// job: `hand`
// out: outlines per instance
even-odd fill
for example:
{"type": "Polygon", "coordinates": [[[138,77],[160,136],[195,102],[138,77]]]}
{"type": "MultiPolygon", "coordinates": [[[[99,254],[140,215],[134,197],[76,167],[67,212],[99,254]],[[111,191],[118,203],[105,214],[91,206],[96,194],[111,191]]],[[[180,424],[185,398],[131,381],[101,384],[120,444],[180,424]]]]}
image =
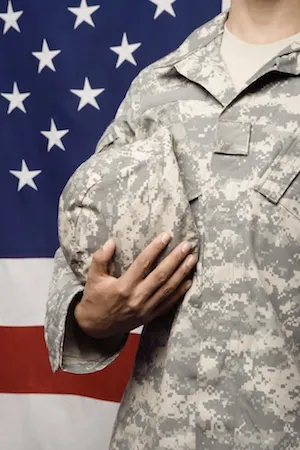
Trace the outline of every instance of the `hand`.
{"type": "Polygon", "coordinates": [[[169,311],[175,304],[179,302],[192,285],[192,281],[186,279],[197,262],[196,257],[190,254],[192,249],[182,243],[175,248],[154,270],[150,271],[156,259],[168,244],[172,238],[170,233],[164,233],[152,241],[150,245],[143,250],[130,267],[120,278],[114,278],[108,274],[108,267],[113,257],[116,245],[113,240],[109,240],[104,247],[94,254],[82,300],[75,306],[75,318],[80,328],[88,335],[95,338],[105,338],[127,332],[141,325],[147,324],[156,317],[169,311]]]}

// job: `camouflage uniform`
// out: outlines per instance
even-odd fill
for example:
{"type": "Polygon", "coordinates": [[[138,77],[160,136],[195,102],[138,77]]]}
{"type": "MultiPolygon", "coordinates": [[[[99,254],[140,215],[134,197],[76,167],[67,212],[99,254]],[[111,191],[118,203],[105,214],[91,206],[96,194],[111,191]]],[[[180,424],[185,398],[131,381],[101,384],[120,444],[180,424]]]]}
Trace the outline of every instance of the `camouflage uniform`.
{"type": "MultiPolygon", "coordinates": [[[[108,145],[119,146],[133,142],[140,118],[149,112],[167,126],[181,143],[178,158],[192,184],[195,194],[193,211],[201,239],[200,256],[192,287],[176,315],[160,318],[144,328],[132,378],[127,388],[114,429],[111,450],[300,450],[300,147],[299,124],[300,100],[300,42],[294,42],[263,68],[237,93],[219,54],[226,12],[193,33],[177,51],[143,71],[134,82],[115,120],[99,143],[98,151],[108,145]]],[[[71,301],[83,289],[63,258],[62,252],[58,251],[47,310],[46,337],[53,368],[82,373],[102,369],[114,359],[124,344],[123,336],[108,349],[98,342],[82,342],[72,333],[71,316],[66,317],[71,301]]]]}

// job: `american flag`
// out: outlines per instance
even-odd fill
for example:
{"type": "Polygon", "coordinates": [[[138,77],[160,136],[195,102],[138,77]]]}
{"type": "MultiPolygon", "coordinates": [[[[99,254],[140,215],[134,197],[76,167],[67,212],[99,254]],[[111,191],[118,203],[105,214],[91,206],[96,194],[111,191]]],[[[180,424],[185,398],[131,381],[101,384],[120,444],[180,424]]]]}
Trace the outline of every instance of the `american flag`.
{"type": "Polygon", "coordinates": [[[51,374],[43,336],[43,326],[48,286],[51,276],[53,255],[58,245],[57,232],[57,206],[59,196],[67,180],[77,167],[93,153],[98,140],[113,117],[131,82],[141,69],[175,49],[193,30],[219,13],[223,7],[228,7],[228,1],[213,0],[0,0],[0,128],[0,177],[1,199],[0,230],[0,284],[1,290],[0,313],[0,450],[38,450],[67,449],[106,450],[120,399],[129,376],[138,342],[138,334],[132,333],[126,348],[114,364],[102,372],[85,376],[79,376],[63,373],[51,374]]]}

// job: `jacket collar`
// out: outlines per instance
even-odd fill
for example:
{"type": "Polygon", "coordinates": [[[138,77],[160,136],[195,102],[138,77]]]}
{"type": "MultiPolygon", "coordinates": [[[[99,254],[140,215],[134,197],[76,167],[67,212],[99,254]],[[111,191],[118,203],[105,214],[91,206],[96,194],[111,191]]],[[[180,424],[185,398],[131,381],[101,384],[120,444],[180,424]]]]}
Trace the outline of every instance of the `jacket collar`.
{"type": "Polygon", "coordinates": [[[156,63],[155,64],[156,69],[165,68],[172,68],[178,63],[187,59],[191,55],[206,47],[212,41],[219,36],[223,34],[224,29],[226,21],[228,16],[228,12],[223,12],[207,23],[194,31],[184,42],[180,47],[156,63]]]}
{"type": "MultiPolygon", "coordinates": [[[[175,70],[180,74],[191,81],[202,86],[205,89],[224,107],[232,102],[242,92],[237,92],[234,87],[229,73],[225,64],[220,54],[220,50],[225,24],[228,16],[228,12],[224,12],[216,17],[205,25],[196,30],[183,44],[180,48],[159,62],[155,68],[169,68],[175,70]]],[[[295,76],[300,75],[300,40],[294,42],[282,51],[272,60],[259,70],[248,82],[243,89],[244,90],[248,87],[267,74],[274,71],[276,72],[289,74],[295,76]]]]}

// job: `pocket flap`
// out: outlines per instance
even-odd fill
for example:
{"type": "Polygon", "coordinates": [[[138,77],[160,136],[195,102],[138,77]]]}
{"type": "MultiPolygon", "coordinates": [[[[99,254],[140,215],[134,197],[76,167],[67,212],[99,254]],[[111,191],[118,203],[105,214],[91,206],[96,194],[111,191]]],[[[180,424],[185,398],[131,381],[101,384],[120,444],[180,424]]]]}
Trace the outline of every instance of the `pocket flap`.
{"type": "Polygon", "coordinates": [[[299,140],[296,138],[291,138],[283,144],[283,148],[261,178],[254,188],[255,190],[259,192],[271,201],[272,203],[277,204],[288,188],[300,172],[299,140]]]}
{"type": "Polygon", "coordinates": [[[249,147],[251,127],[251,123],[245,123],[226,121],[219,121],[217,127],[216,145],[214,153],[219,153],[223,154],[247,156],[249,152],[249,147]]]}

